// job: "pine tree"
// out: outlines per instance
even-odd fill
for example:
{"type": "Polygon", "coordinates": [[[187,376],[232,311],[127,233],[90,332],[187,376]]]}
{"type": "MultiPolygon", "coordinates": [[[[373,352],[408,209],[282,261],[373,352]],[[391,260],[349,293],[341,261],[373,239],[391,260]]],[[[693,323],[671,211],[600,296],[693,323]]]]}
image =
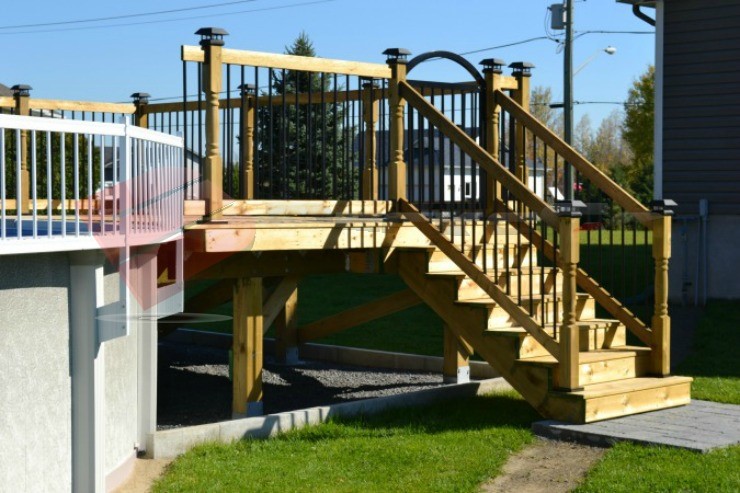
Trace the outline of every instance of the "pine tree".
{"type": "MultiPolygon", "coordinates": [[[[339,91],[338,80],[330,74],[291,70],[283,71],[275,70],[272,76],[269,90],[272,94],[272,106],[261,107],[258,112],[258,121],[257,180],[259,197],[292,199],[307,198],[323,199],[355,198],[359,192],[356,184],[358,173],[350,158],[350,150],[354,129],[345,123],[346,112],[342,104],[333,101],[334,91],[339,91]],[[306,102],[296,105],[296,98],[305,99],[310,97],[310,105],[306,102]]],[[[284,51],[290,55],[312,57],[317,56],[313,44],[304,32],[284,51]]]]}

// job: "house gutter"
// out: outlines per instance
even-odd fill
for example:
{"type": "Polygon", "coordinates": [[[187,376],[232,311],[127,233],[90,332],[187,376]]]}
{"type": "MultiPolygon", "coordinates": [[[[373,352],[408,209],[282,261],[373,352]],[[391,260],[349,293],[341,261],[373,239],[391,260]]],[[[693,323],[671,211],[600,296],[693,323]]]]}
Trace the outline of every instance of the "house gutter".
{"type": "Polygon", "coordinates": [[[656,20],[648,16],[648,15],[641,11],[641,6],[638,4],[634,4],[632,8],[633,14],[638,18],[652,26],[656,26],[656,20]]]}

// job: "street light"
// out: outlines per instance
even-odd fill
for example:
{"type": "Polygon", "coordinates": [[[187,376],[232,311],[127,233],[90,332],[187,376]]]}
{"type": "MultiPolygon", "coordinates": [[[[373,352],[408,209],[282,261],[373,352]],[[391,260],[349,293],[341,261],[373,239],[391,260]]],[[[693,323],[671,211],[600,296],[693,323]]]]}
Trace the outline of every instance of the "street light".
{"type": "Polygon", "coordinates": [[[610,45],[602,49],[600,49],[595,52],[589,57],[573,72],[573,76],[577,75],[580,71],[584,69],[587,65],[596,59],[601,53],[605,53],[609,55],[613,55],[618,51],[615,47],[610,45]]]}

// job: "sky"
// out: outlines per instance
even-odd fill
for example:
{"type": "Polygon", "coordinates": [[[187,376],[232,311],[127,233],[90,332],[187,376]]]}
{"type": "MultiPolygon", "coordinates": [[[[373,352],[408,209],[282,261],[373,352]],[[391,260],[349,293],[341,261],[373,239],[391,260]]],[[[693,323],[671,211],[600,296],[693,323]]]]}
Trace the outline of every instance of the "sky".
{"type": "MultiPolygon", "coordinates": [[[[8,86],[22,82],[33,87],[32,96],[39,98],[116,102],[129,101],[131,92],[149,92],[153,99],[168,98],[176,100],[182,92],[180,45],[197,45],[198,37],[192,33],[202,26],[218,26],[227,30],[226,46],[230,48],[281,53],[303,30],[310,36],[320,57],[384,63],[383,51],[390,47],[405,47],[415,55],[438,49],[464,54],[475,65],[484,58],[501,58],[507,62],[522,61],[534,62],[532,86],[550,86],[556,101],[562,101],[563,73],[563,54],[553,39],[538,39],[510,47],[490,48],[563,32],[549,30],[547,7],[558,0],[157,0],[106,1],[102,0],[37,0],[33,2],[12,2],[4,5],[0,33],[5,42],[4,59],[0,67],[0,81],[8,86]],[[138,15],[177,9],[189,10],[151,15],[138,15]],[[99,22],[76,22],[96,18],[110,18],[99,22]],[[57,24],[34,27],[13,27],[50,23],[57,24]]],[[[623,102],[632,83],[654,62],[654,28],[634,17],[629,6],[610,0],[580,0],[575,3],[574,24],[577,37],[574,47],[574,69],[586,64],[574,79],[574,101],[623,102]],[[651,31],[647,34],[602,34],[589,31],[651,31]],[[618,49],[614,56],[602,52],[609,45],[618,49]]],[[[420,65],[413,73],[413,79],[452,81],[470,80],[468,75],[451,62],[437,60],[420,65]]],[[[595,126],[620,104],[576,104],[575,122],[586,112],[595,126]]]]}

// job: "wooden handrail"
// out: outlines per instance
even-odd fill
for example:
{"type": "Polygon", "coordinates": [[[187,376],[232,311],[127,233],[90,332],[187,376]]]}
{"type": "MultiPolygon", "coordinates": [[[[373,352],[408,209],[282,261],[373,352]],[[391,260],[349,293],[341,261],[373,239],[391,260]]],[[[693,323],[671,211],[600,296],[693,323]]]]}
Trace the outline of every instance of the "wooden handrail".
{"type": "MultiPolygon", "coordinates": [[[[291,70],[307,71],[321,73],[333,73],[383,79],[388,79],[391,75],[389,67],[384,64],[348,61],[324,58],[269,53],[252,51],[229,49],[223,48],[222,62],[228,64],[291,70]]],[[[204,62],[204,53],[201,47],[184,45],[182,49],[181,57],[183,61],[204,62]]]]}
{"type": "Polygon", "coordinates": [[[652,223],[652,217],[647,208],[610,178],[528,112],[502,91],[496,89],[494,96],[497,104],[510,113],[538,138],[564,158],[564,160],[572,165],[583,175],[611,198],[626,211],[631,214],[643,225],[649,227],[652,223]]]}
{"type": "Polygon", "coordinates": [[[29,108],[32,109],[56,111],[69,111],[92,112],[112,113],[131,114],[135,113],[135,105],[131,103],[116,103],[77,101],[29,98],[29,108]]]}
{"type": "Polygon", "coordinates": [[[399,199],[399,208],[402,215],[419,229],[427,238],[484,291],[496,303],[500,306],[523,328],[554,357],[560,361],[561,345],[539,325],[525,309],[520,306],[505,293],[503,289],[486,274],[482,269],[459,250],[435,228],[419,210],[405,199],[399,199]]]}
{"type": "MultiPolygon", "coordinates": [[[[614,297],[586,272],[581,268],[577,268],[576,279],[578,286],[589,294],[611,315],[622,323],[645,344],[650,346],[653,339],[651,330],[618,300],[614,297]]],[[[558,267],[562,267],[554,245],[542,236],[536,229],[531,227],[517,215],[514,211],[501,201],[496,200],[496,210],[505,212],[504,217],[518,233],[527,238],[542,252],[545,257],[554,262],[558,267]]]]}
{"type": "Polygon", "coordinates": [[[469,136],[448,119],[407,82],[402,82],[399,84],[402,97],[406,99],[410,105],[425,117],[465,153],[469,156],[494,179],[499,182],[511,192],[517,200],[521,202],[550,226],[557,227],[558,223],[557,213],[544,201],[535,194],[523,183],[507,170],[501,163],[482,148],[469,136]]]}

